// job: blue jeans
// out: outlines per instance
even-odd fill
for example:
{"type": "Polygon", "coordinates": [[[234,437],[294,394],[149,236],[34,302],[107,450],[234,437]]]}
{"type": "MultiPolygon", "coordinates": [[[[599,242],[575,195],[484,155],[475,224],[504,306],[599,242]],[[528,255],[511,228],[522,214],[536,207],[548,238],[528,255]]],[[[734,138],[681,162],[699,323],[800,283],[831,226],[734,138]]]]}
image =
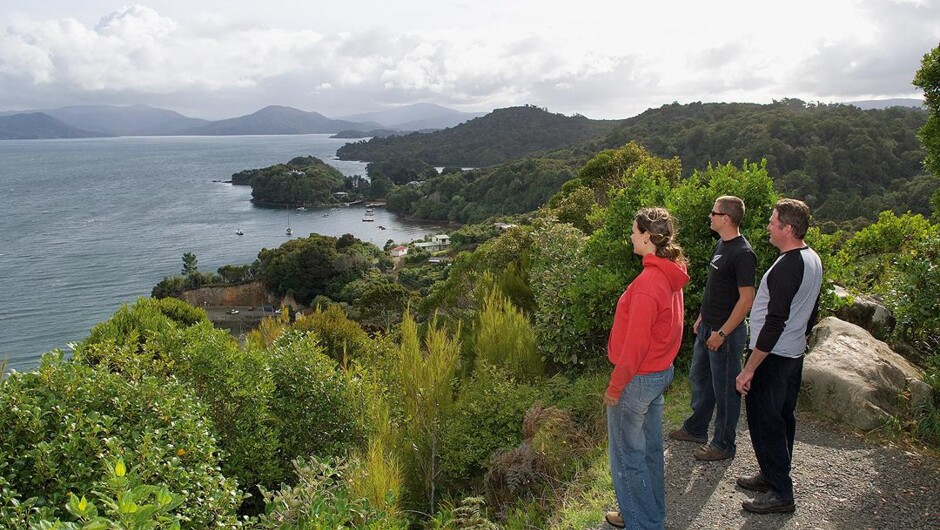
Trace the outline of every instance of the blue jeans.
{"type": "Polygon", "coordinates": [[[671,365],[666,371],[643,375],[635,375],[622,393],[616,406],[607,408],[610,465],[614,488],[621,514],[628,528],[647,529],[664,529],[666,512],[665,505],[664,465],[662,419],[664,404],[663,393],[673,379],[674,370],[671,365]]]}
{"type": "Polygon", "coordinates": [[[747,336],[747,327],[743,323],[725,337],[724,341],[717,351],[708,350],[705,342],[714,329],[704,323],[700,323],[698,331],[693,347],[693,356],[689,376],[691,391],[691,405],[693,413],[683,424],[684,430],[691,435],[707,439],[709,426],[714,410],[715,414],[714,435],[710,443],[714,447],[724,452],[736,451],[736,427],[739,419],[741,407],[741,396],[736,392],[735,381],[741,370],[741,359],[747,336]]]}

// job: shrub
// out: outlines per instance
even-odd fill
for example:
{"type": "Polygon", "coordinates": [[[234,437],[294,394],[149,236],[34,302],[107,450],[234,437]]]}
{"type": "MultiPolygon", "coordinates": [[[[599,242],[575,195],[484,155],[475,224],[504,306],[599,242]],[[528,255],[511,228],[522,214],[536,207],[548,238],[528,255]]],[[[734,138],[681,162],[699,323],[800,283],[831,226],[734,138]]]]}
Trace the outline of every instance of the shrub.
{"type": "Polygon", "coordinates": [[[296,486],[284,486],[277,492],[264,491],[263,496],[266,506],[265,514],[259,518],[258,529],[341,529],[354,528],[384,530],[407,529],[406,521],[373,509],[365,499],[351,495],[347,481],[349,465],[342,460],[326,459],[322,460],[297,458],[293,464],[297,477],[296,486]]]}
{"type": "Polygon", "coordinates": [[[315,332],[326,355],[340,362],[346,359],[353,359],[360,358],[368,348],[369,338],[367,333],[360,327],[358,323],[348,318],[342,308],[334,304],[322,308],[318,306],[313,313],[298,318],[292,329],[304,332],[315,332]]]}
{"type": "Polygon", "coordinates": [[[280,434],[280,456],[283,468],[288,468],[291,461],[299,456],[325,458],[339,455],[363,443],[365,434],[359,420],[362,416],[362,404],[352,383],[338,369],[336,362],[325,355],[316,335],[290,331],[280,336],[269,351],[269,369],[274,385],[273,397],[270,410],[280,434]]]}
{"type": "Polygon", "coordinates": [[[180,496],[172,495],[166,487],[143,484],[132,469],[129,474],[123,459],[118,459],[108,470],[106,481],[108,488],[105,492],[95,491],[90,502],[84,495],[79,496],[70,492],[66,510],[79,521],[77,523],[45,520],[34,526],[37,530],[55,529],[76,530],[85,530],[117,528],[157,530],[162,529],[180,529],[181,517],[173,513],[183,500],[180,496]],[[98,499],[102,508],[101,513],[93,500],[98,499]]]}
{"type": "Polygon", "coordinates": [[[570,378],[564,374],[556,374],[546,382],[546,389],[550,396],[549,400],[551,405],[569,412],[579,429],[599,441],[607,438],[606,409],[602,402],[602,397],[609,383],[610,371],[587,373],[570,378]]]}
{"type": "Polygon", "coordinates": [[[400,445],[406,454],[405,469],[414,503],[428,507],[427,513],[434,513],[442,465],[441,449],[444,421],[453,405],[453,388],[461,344],[434,321],[430,322],[424,340],[424,349],[418,334],[418,327],[410,314],[406,312],[401,327],[401,342],[397,352],[398,365],[396,370],[398,379],[397,398],[403,417],[403,426],[400,445]]]}
{"type": "MultiPolygon", "coordinates": [[[[138,380],[62,360],[60,353],[46,354],[37,372],[9,375],[0,385],[0,466],[3,476],[20,502],[35,497],[42,504],[52,507],[51,515],[65,516],[60,508],[68,502],[68,492],[106,491],[106,485],[100,478],[106,465],[122,455],[128,465],[146,483],[164,485],[184,498],[184,504],[178,509],[186,528],[204,528],[235,523],[234,514],[241,499],[234,482],[219,472],[219,449],[212,435],[205,407],[197,402],[190,391],[173,378],[142,377],[138,380]]],[[[16,527],[17,521],[6,521],[7,526],[16,527]]]]}
{"type": "Polygon", "coordinates": [[[188,383],[207,409],[216,438],[226,453],[221,469],[228,476],[236,478],[245,489],[250,491],[256,485],[273,486],[290,476],[290,468],[278,460],[279,432],[269,411],[275,384],[268,366],[268,356],[264,351],[249,347],[241,348],[227,331],[215,329],[208,324],[190,328],[182,332],[182,347],[169,355],[174,359],[174,368],[180,379],[188,383]]]}
{"type": "Polygon", "coordinates": [[[516,446],[522,439],[522,423],[526,412],[540,396],[540,391],[537,387],[519,382],[505,369],[483,363],[478,365],[475,376],[462,387],[453,411],[446,421],[441,453],[444,475],[448,483],[453,487],[463,486],[473,478],[482,476],[492,456],[497,450],[516,446]]]}
{"type": "Polygon", "coordinates": [[[571,477],[584,458],[594,447],[593,441],[579,429],[566,411],[552,407],[545,407],[538,403],[526,413],[523,425],[524,441],[517,447],[503,451],[494,456],[486,476],[486,489],[494,504],[503,510],[520,499],[533,499],[543,503],[543,508],[548,509],[552,501],[545,489],[556,489],[562,482],[571,477]]]}
{"type": "Polygon", "coordinates": [[[478,316],[474,332],[474,346],[477,360],[504,367],[516,377],[530,379],[541,377],[544,373],[544,363],[537,346],[535,332],[527,317],[500,294],[499,289],[492,289],[484,300],[483,307],[478,316]]]}
{"type": "Polygon", "coordinates": [[[107,320],[93,327],[89,336],[81,344],[86,345],[111,341],[118,345],[137,344],[142,348],[148,338],[173,328],[183,328],[209,321],[205,311],[174,298],[155,299],[139,298],[134,305],[124,305],[107,320]]]}

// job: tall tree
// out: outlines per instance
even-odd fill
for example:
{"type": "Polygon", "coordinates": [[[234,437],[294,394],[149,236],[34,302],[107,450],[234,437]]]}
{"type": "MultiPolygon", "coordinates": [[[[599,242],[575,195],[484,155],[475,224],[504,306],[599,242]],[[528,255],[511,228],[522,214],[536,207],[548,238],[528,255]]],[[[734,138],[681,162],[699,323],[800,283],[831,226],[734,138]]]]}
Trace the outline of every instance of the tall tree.
{"type": "MultiPolygon", "coordinates": [[[[919,130],[919,138],[927,153],[924,164],[926,168],[936,176],[940,176],[940,45],[925,55],[922,60],[922,64],[912,83],[923,90],[928,113],[927,123],[919,130]]],[[[931,202],[934,220],[940,221],[940,190],[936,190],[933,195],[931,202]]]]}

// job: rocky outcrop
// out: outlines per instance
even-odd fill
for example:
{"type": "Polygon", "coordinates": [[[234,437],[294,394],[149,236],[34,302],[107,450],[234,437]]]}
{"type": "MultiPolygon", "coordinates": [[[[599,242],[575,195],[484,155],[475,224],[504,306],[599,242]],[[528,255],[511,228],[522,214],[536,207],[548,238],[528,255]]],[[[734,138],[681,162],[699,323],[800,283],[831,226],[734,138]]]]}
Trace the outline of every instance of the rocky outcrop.
{"type": "Polygon", "coordinates": [[[933,398],[931,387],[924,382],[922,372],[888,346],[857,325],[829,316],[818,324],[810,338],[810,350],[805,359],[801,403],[823,416],[865,430],[877,428],[890,418],[908,412],[910,408],[933,398]]]}
{"type": "Polygon", "coordinates": [[[872,297],[865,295],[854,295],[840,286],[836,286],[835,291],[836,296],[844,300],[850,300],[850,302],[836,310],[835,316],[844,321],[855,324],[863,328],[880,340],[886,340],[894,329],[896,324],[895,318],[883,303],[872,297]]]}
{"type": "Polygon", "coordinates": [[[221,306],[225,307],[277,305],[278,299],[267,292],[262,282],[258,281],[239,285],[220,287],[209,287],[183,292],[181,298],[191,305],[198,307],[212,307],[221,306]]]}

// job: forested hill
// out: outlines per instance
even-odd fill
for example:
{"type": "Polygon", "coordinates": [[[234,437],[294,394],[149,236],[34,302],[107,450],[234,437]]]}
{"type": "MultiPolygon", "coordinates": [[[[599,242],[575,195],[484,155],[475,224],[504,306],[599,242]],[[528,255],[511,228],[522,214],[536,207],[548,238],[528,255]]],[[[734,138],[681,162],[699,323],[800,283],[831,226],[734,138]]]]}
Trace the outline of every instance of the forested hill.
{"type": "MultiPolygon", "coordinates": [[[[882,110],[862,110],[854,106],[806,104],[799,100],[789,99],[771,104],[715,103],[673,104],[650,110],[628,120],[605,138],[578,146],[578,154],[619,147],[634,140],[659,157],[680,157],[685,175],[707,168],[708,164],[740,163],[746,159],[755,163],[766,158],[768,171],[781,193],[806,200],[813,206],[817,217],[838,221],[866,217],[872,220],[883,209],[930,214],[929,197],[938,185],[937,177],[925,176],[922,164],[925,154],[915,134],[926,120],[927,113],[921,109],[894,107],[882,110]]],[[[566,158],[576,157],[573,149],[551,154],[566,158]]]]}
{"type": "Polygon", "coordinates": [[[620,121],[592,120],[579,115],[569,117],[528,106],[498,109],[487,115],[448,129],[431,133],[414,133],[410,135],[380,138],[345,145],[336,152],[340,159],[349,160],[377,161],[393,158],[417,159],[433,165],[472,167],[483,167],[518,159],[607,135],[624,122],[620,121]]]}

